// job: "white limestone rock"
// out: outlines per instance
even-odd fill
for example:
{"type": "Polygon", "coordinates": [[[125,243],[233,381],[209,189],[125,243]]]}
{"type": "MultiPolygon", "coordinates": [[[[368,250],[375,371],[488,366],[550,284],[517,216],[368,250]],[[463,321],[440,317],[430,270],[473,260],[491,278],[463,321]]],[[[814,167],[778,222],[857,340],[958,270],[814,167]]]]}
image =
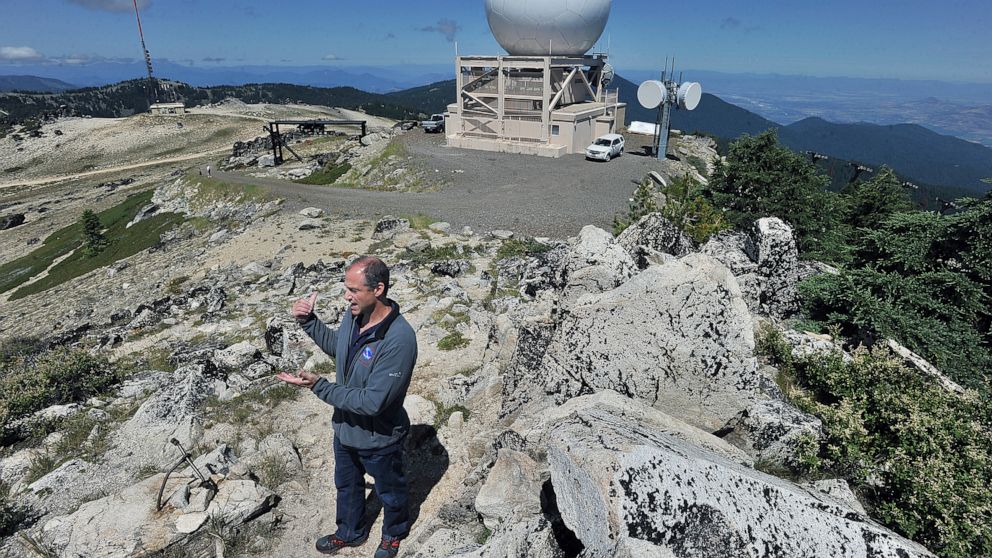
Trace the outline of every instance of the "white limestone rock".
{"type": "Polygon", "coordinates": [[[497,459],[475,500],[475,508],[488,528],[495,529],[501,524],[518,522],[541,516],[541,507],[540,496],[542,481],[541,477],[542,467],[525,453],[504,448],[499,450],[497,459]]]}
{"type": "Polygon", "coordinates": [[[782,318],[792,315],[798,308],[798,300],[797,285],[799,281],[798,251],[792,228],[788,224],[777,218],[762,218],[756,222],[752,233],[755,249],[755,260],[758,266],[758,272],[762,279],[762,287],[761,310],[767,315],[782,318]]]}
{"type": "Polygon", "coordinates": [[[617,238],[617,242],[624,247],[641,269],[647,267],[648,260],[647,256],[655,252],[681,257],[695,251],[695,243],[676,226],[659,213],[652,213],[645,216],[622,232],[617,238]]]}
{"type": "MultiPolygon", "coordinates": [[[[715,431],[756,400],[759,384],[751,318],[735,280],[727,269],[708,256],[692,254],[675,263],[650,267],[614,290],[581,298],[556,331],[538,368],[529,370],[532,376],[503,379],[508,389],[527,389],[538,385],[559,404],[574,396],[610,389],[653,406],[704,430],[715,431]]],[[[515,367],[509,372],[518,375],[528,374],[527,368],[515,367]]],[[[512,402],[516,394],[510,393],[504,396],[512,402]]]]}
{"type": "Polygon", "coordinates": [[[785,401],[773,400],[760,401],[742,411],[729,422],[725,429],[730,431],[723,439],[746,451],[755,460],[787,467],[795,467],[798,463],[799,452],[812,441],[817,444],[822,435],[822,422],[817,418],[796,408],[785,401]]]}
{"type": "Polygon", "coordinates": [[[558,421],[549,432],[547,450],[552,483],[563,522],[585,545],[585,556],[646,556],[631,548],[619,549],[627,537],[662,548],[677,556],[812,556],[832,558],[913,558],[934,556],[923,547],[905,539],[828,498],[821,499],[799,486],[754,470],[701,447],[641,423],[634,422],[593,406],[558,421]]]}
{"type": "Polygon", "coordinates": [[[582,295],[602,293],[616,288],[629,279],[637,269],[632,258],[610,233],[596,227],[589,225],[582,229],[577,237],[571,240],[569,250],[563,263],[564,289],[562,295],[562,306],[568,307],[574,304],[582,295]]]}
{"type": "Polygon", "coordinates": [[[267,512],[278,502],[278,497],[271,491],[250,480],[228,480],[220,484],[218,492],[209,505],[207,513],[221,521],[226,525],[239,525],[257,517],[267,512]]]}
{"type": "Polygon", "coordinates": [[[437,407],[435,403],[425,398],[415,394],[407,394],[403,406],[409,417],[411,425],[420,424],[433,426],[437,416],[437,407]]]}

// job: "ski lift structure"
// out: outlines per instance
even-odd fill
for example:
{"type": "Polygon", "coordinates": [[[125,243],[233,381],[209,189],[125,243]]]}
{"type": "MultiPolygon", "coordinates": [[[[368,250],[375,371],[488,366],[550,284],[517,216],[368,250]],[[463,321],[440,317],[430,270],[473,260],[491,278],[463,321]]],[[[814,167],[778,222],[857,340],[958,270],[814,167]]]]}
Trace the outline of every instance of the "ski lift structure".
{"type": "Polygon", "coordinates": [[[675,62],[673,57],[670,70],[668,60],[659,80],[649,80],[642,83],[638,90],[638,102],[644,107],[650,109],[658,109],[653,145],[658,159],[663,161],[666,157],[671,129],[671,118],[672,110],[695,110],[701,101],[702,87],[698,82],[682,82],[681,72],[678,81],[674,80],[675,72],[675,62]]]}

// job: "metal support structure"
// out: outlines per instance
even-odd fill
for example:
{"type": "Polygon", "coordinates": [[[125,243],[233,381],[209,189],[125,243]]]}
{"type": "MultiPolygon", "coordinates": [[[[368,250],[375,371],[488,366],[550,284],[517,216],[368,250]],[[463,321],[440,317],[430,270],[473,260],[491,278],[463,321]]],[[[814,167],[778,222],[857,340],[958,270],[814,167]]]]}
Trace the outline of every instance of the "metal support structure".
{"type": "Polygon", "coordinates": [[[655,144],[657,147],[657,159],[663,161],[666,159],[670,133],[672,104],[671,100],[665,100],[659,113],[659,120],[657,130],[657,138],[655,144]]]}
{"type": "Polygon", "coordinates": [[[196,466],[190,454],[185,449],[177,439],[173,438],[169,441],[179,449],[182,454],[182,458],[166,473],[158,492],[156,511],[161,511],[164,506],[162,499],[169,478],[175,470],[185,463],[191,467],[194,473],[200,479],[200,486],[216,492],[218,487],[212,480],[204,476],[196,466]]]}
{"type": "Polygon", "coordinates": [[[325,132],[327,126],[361,126],[361,137],[367,136],[367,121],[361,120],[281,120],[270,122],[268,126],[263,126],[263,130],[270,134],[274,159],[274,164],[278,166],[284,162],[283,148],[287,150],[301,162],[304,162],[301,156],[296,153],[290,146],[283,141],[279,125],[293,125],[302,131],[309,130],[325,132]]]}

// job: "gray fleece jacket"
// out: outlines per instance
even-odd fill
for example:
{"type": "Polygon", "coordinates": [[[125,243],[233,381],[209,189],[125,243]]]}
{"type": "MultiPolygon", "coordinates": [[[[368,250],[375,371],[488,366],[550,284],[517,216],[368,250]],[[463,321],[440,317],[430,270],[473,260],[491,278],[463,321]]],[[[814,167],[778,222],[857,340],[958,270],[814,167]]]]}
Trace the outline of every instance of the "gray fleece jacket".
{"type": "Polygon", "coordinates": [[[353,358],[350,369],[346,370],[348,351],[356,321],[349,311],[345,312],[339,329],[333,330],[313,315],[302,327],[321,349],[336,360],[336,383],[321,377],[311,390],[321,399],[334,407],[332,422],[335,436],[342,445],[357,449],[380,449],[398,442],[410,431],[410,421],[403,404],[417,357],[417,342],[414,330],[400,313],[398,304],[389,300],[392,310],[373,336],[366,339],[353,358]]]}

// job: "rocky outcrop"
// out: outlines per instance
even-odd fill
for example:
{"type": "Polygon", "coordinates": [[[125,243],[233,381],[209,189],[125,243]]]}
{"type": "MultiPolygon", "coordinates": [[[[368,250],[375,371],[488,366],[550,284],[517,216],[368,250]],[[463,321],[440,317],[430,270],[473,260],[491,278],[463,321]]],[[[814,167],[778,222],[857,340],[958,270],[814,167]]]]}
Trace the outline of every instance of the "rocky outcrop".
{"type": "Polygon", "coordinates": [[[189,535],[203,528],[210,518],[224,528],[237,527],[267,512],[278,503],[278,499],[272,492],[250,480],[220,480],[218,492],[213,496],[206,510],[188,505],[197,499],[169,497],[180,492],[188,496],[191,485],[197,490],[196,494],[203,493],[197,478],[178,475],[169,477],[163,492],[167,503],[161,511],[157,510],[157,496],[165,478],[164,474],[157,474],[118,493],[85,503],[75,513],[47,520],[42,529],[42,536],[48,545],[59,550],[60,556],[83,556],[95,558],[117,558],[123,556],[135,556],[158,552],[174,545],[181,546],[192,555],[196,555],[186,542],[190,540],[189,535]],[[174,506],[181,500],[187,503],[185,509],[174,506]]]}
{"type": "Polygon", "coordinates": [[[25,215],[21,213],[17,213],[5,216],[2,218],[0,218],[0,230],[6,230],[22,225],[25,221],[25,215]]]}
{"type": "Polygon", "coordinates": [[[404,232],[410,229],[410,224],[408,220],[404,219],[396,218],[392,216],[385,216],[376,223],[373,232],[373,238],[378,240],[382,239],[389,238],[399,233],[404,232]]]}
{"type": "Polygon", "coordinates": [[[665,218],[659,213],[652,213],[643,217],[636,223],[624,230],[617,239],[618,243],[625,248],[641,269],[648,266],[652,254],[661,253],[679,257],[685,256],[695,250],[695,243],[676,226],[665,218]]]}
{"type": "Polygon", "coordinates": [[[540,494],[542,482],[542,467],[526,454],[512,449],[500,449],[497,459],[484,484],[475,499],[475,507],[488,528],[495,529],[502,523],[517,523],[539,517],[541,513],[540,494]]]}
{"type": "Polygon", "coordinates": [[[642,556],[647,544],[675,556],[748,557],[752,556],[883,557],[932,557],[927,550],[891,532],[831,499],[823,498],[786,481],[756,471],[715,452],[625,416],[617,416],[591,402],[555,423],[548,434],[548,463],[560,513],[565,524],[584,545],[584,557],[642,556]]]}
{"type": "Polygon", "coordinates": [[[800,279],[800,271],[797,247],[791,227],[776,217],[757,220],[749,234],[727,231],[716,234],[701,247],[701,252],[713,257],[725,265],[736,277],[751,311],[757,313],[778,318],[788,317],[797,310],[797,295],[796,286],[800,279]]]}
{"type": "Polygon", "coordinates": [[[781,400],[769,400],[758,402],[744,410],[732,419],[724,429],[724,439],[745,451],[757,461],[793,469],[797,469],[801,452],[808,451],[810,447],[818,447],[821,436],[822,423],[819,419],[800,410],[781,400]]]}
{"type": "Polygon", "coordinates": [[[564,264],[563,273],[565,287],[562,296],[562,306],[569,307],[583,295],[597,294],[614,289],[624,283],[637,270],[634,262],[623,246],[618,243],[611,234],[593,226],[586,226],[572,243],[564,264]]]}
{"type": "MultiPolygon", "coordinates": [[[[581,298],[554,334],[539,365],[524,378],[510,378],[508,384],[522,391],[529,386],[539,386],[559,405],[573,397],[609,389],[654,406],[706,430],[715,431],[757,399],[758,378],[751,319],[734,278],[727,269],[708,256],[694,254],[662,266],[652,266],[614,290],[581,298]]],[[[505,393],[505,404],[514,405],[517,393],[505,393]]],[[[529,371],[516,368],[509,373],[526,375],[529,371]]]]}
{"type": "Polygon", "coordinates": [[[115,434],[116,453],[128,458],[132,467],[147,465],[159,466],[175,459],[176,451],[170,440],[174,438],[187,447],[193,447],[202,429],[198,411],[199,405],[208,395],[210,369],[201,364],[192,364],[178,368],[173,375],[173,381],[144,402],[133,416],[115,434]]]}

